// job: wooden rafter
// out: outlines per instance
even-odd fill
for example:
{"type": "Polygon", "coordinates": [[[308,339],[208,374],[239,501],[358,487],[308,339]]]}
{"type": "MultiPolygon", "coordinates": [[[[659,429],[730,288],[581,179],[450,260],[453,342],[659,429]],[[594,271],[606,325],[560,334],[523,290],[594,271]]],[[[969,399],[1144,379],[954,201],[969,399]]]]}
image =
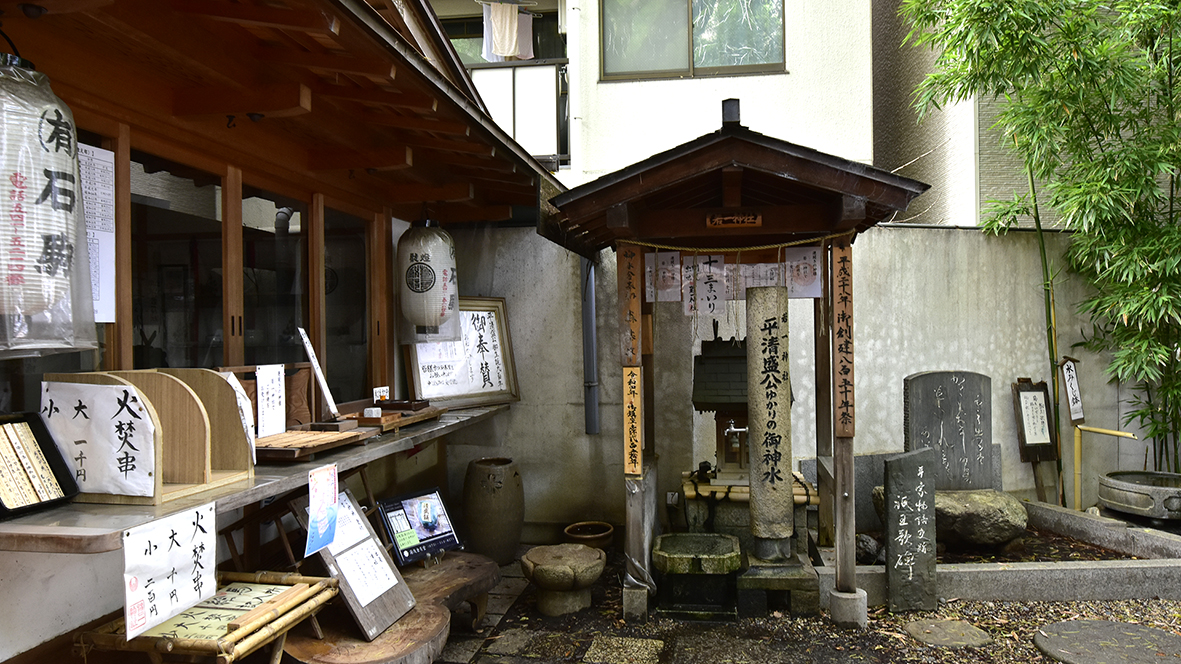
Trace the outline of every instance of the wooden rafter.
{"type": "Polygon", "coordinates": [[[397,67],[391,63],[378,58],[366,58],[296,50],[288,48],[261,48],[254,51],[257,60],[309,69],[319,70],[391,81],[396,77],[397,67]]]}
{"type": "Polygon", "coordinates": [[[295,83],[282,83],[247,89],[235,88],[186,88],[174,92],[173,114],[179,116],[225,115],[258,113],[270,118],[295,116],[310,113],[312,106],[312,92],[306,85],[295,83]]]}
{"type": "Polygon", "coordinates": [[[217,21],[223,21],[245,26],[257,26],[310,33],[340,34],[340,22],[338,17],[321,12],[296,10],[241,4],[233,4],[200,0],[172,0],[170,4],[173,10],[179,13],[199,15],[217,21]]]}

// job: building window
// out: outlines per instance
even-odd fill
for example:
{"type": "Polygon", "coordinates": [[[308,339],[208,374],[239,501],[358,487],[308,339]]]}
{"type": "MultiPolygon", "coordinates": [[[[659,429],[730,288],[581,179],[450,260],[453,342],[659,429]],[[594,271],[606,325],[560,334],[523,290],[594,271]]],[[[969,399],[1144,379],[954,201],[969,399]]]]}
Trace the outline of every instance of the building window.
{"type": "Polygon", "coordinates": [[[784,0],[601,0],[601,46],[603,79],[616,79],[726,75],[779,72],[784,71],[784,0]]]}

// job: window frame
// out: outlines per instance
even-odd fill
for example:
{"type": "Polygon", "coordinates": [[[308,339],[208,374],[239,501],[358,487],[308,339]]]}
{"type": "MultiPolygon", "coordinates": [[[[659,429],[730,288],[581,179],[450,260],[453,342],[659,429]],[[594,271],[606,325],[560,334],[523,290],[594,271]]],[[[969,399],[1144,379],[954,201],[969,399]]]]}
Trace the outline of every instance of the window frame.
{"type": "Polygon", "coordinates": [[[605,82],[618,81],[661,80],[681,78],[710,78],[736,76],[786,74],[787,70],[786,64],[787,56],[786,42],[787,32],[787,2],[783,1],[782,8],[781,23],[783,31],[783,42],[782,61],[776,63],[714,67],[698,67],[694,66],[693,13],[693,3],[697,0],[687,0],[686,9],[688,16],[686,42],[688,67],[684,69],[622,72],[608,73],[606,69],[603,46],[605,34],[605,22],[604,0],[598,0],[598,38],[597,47],[599,59],[599,80],[605,82]]]}

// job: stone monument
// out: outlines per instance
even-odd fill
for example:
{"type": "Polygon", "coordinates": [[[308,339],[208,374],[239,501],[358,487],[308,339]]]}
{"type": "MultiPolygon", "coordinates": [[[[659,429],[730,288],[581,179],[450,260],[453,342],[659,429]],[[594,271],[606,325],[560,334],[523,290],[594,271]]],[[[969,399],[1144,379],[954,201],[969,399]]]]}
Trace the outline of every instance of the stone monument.
{"type": "Polygon", "coordinates": [[[908,452],[929,447],[935,451],[934,467],[928,469],[929,486],[934,490],[999,489],[999,454],[994,454],[992,441],[991,396],[991,381],[988,376],[966,371],[935,371],[912,374],[904,379],[904,450],[908,452]]]}
{"type": "MultiPolygon", "coordinates": [[[[790,411],[792,402],[788,349],[788,289],[783,287],[759,287],[746,289],[748,435],[751,543],[747,552],[750,568],[738,578],[738,611],[741,616],[765,616],[771,603],[786,604],[793,614],[814,614],[818,612],[819,596],[818,576],[807,556],[806,546],[796,534],[796,509],[793,485],[790,411]]],[[[806,512],[801,510],[801,522],[806,512]]]]}
{"type": "Polygon", "coordinates": [[[934,493],[928,482],[928,471],[935,460],[935,452],[929,447],[893,457],[885,461],[885,490],[886,576],[888,606],[891,612],[911,610],[935,610],[937,606],[934,493]]]}

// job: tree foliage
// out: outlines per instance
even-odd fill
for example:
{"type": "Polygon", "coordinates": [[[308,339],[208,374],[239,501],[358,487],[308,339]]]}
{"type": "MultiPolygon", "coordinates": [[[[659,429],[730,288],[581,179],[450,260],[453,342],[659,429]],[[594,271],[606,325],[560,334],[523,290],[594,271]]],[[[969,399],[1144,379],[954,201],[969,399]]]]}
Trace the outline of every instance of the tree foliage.
{"type": "Polygon", "coordinates": [[[1158,468],[1181,472],[1178,442],[1181,420],[1181,211],[1177,179],[1181,161],[1181,66],[1181,9],[1178,4],[1148,0],[1101,2],[1089,0],[903,0],[901,14],[912,26],[906,42],[935,50],[937,66],[916,90],[916,105],[921,115],[943,104],[978,97],[995,100],[999,108],[997,124],[1032,176],[1045,185],[1041,192],[1019,192],[1012,201],[993,206],[985,229],[1002,232],[1039,205],[1056,209],[1064,226],[1074,232],[1067,255],[1069,266],[1092,287],[1092,294],[1080,306],[1094,324],[1087,346],[1111,352],[1110,376],[1139,387],[1128,420],[1138,422],[1156,442],[1158,468]]]}

